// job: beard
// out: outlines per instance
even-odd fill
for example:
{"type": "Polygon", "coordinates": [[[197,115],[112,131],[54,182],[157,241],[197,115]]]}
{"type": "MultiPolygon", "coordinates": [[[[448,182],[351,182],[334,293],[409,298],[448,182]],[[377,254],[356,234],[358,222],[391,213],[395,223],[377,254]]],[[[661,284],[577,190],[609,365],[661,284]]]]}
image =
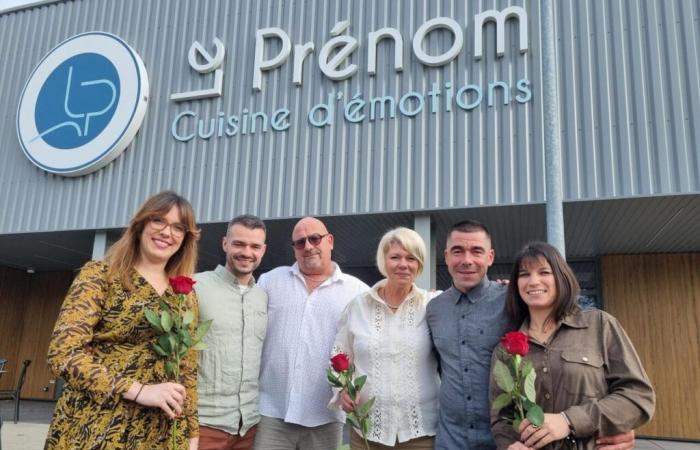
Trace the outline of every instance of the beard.
{"type": "Polygon", "coordinates": [[[257,267],[256,260],[239,260],[232,257],[229,261],[229,265],[234,275],[247,275],[253,272],[257,267]]]}

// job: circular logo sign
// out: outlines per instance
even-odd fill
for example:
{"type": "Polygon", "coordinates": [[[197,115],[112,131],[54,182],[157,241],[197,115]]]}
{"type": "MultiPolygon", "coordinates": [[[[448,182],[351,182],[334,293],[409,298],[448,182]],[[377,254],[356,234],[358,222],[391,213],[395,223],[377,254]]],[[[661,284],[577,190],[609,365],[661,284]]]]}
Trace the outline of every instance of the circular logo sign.
{"type": "Polygon", "coordinates": [[[88,32],[70,38],[56,47],[43,59],[32,73],[21,94],[17,117],[17,130],[20,144],[27,157],[37,166],[49,172],[66,176],[79,176],[98,170],[117,157],[130,143],[143,121],[147,104],[149,86],[145,67],[136,52],[117,36],[101,32],[88,32]]]}

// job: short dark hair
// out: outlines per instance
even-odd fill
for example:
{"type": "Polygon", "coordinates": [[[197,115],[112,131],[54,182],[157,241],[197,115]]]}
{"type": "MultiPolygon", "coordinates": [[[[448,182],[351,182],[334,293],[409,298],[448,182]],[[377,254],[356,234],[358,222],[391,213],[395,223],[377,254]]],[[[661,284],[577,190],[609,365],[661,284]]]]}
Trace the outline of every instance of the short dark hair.
{"type": "Polygon", "coordinates": [[[491,236],[489,231],[487,227],[483,224],[477,221],[473,220],[466,220],[454,223],[447,233],[448,239],[454,231],[458,231],[466,233],[470,233],[477,232],[481,231],[485,233],[488,239],[491,240],[491,236]]]}
{"type": "Polygon", "coordinates": [[[551,267],[557,291],[553,311],[548,319],[555,323],[567,315],[576,311],[579,307],[577,303],[580,291],[579,284],[573,271],[556,248],[545,242],[535,241],[528,244],[516,255],[507,292],[506,309],[508,316],[517,324],[521,324],[529,315],[529,311],[519,292],[518,285],[519,272],[523,266],[529,262],[542,258],[548,262],[551,267]]]}
{"type": "Polygon", "coordinates": [[[227,232],[233,226],[237,224],[252,230],[257,229],[262,229],[265,234],[266,232],[266,227],[263,221],[258,216],[247,214],[237,216],[230,221],[228,225],[227,232]]]}

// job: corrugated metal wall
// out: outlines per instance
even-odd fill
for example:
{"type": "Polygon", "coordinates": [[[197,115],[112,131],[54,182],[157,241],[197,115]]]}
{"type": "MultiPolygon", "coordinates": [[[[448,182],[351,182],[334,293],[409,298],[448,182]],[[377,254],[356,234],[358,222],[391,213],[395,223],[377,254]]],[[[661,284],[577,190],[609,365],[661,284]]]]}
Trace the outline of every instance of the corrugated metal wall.
{"type": "MultiPolygon", "coordinates": [[[[266,218],[433,209],[540,202],[544,200],[542,141],[539,1],[278,1],[76,0],[0,15],[0,97],[6,106],[0,112],[0,233],[121,227],[138,203],[151,193],[170,187],[192,200],[201,222],[225,221],[236,213],[249,212],[266,218]],[[14,127],[18,95],[34,67],[51,48],[74,34],[97,29],[119,35],[141,55],[149,74],[152,95],[144,124],[133,143],[118,159],[100,171],[76,179],[50,175],[34,167],[21,152],[14,127]],[[352,124],[339,118],[330,128],[310,127],[305,113],[332,93],[342,93],[346,102],[358,92],[365,98],[388,95],[398,98],[410,91],[427,93],[435,82],[442,88],[448,81],[456,88],[471,83],[484,88],[484,102],[473,110],[432,113],[352,124]],[[219,111],[240,116],[243,110],[271,112],[285,106],[291,111],[291,126],[287,131],[179,142],[170,135],[171,122],[179,112],[190,109],[207,118],[216,118],[219,111]],[[293,45],[313,41],[317,49],[305,65],[303,87],[292,85],[292,58],[280,69],[263,75],[263,92],[252,91],[254,39],[256,29],[277,25],[289,34],[293,45]],[[464,47],[455,61],[441,68],[426,68],[411,53],[411,39],[421,23],[438,16],[452,17],[464,28],[464,47]],[[172,93],[210,86],[211,79],[196,74],[187,64],[187,51],[195,38],[208,45],[216,35],[226,44],[224,95],[218,99],[176,104],[168,99],[172,93]],[[523,6],[529,14],[529,53],[519,55],[515,27],[508,26],[505,58],[496,58],[493,25],[485,32],[485,58],[474,60],[474,15],[489,9],[503,9],[512,4],[523,6]],[[359,67],[358,74],[343,82],[329,81],[318,68],[317,56],[336,22],[350,20],[350,34],[361,42],[352,59],[359,67]],[[366,76],[367,33],[386,26],[399,28],[404,38],[404,72],[394,73],[388,45],[380,46],[377,77],[366,76]],[[531,80],[533,97],[528,103],[486,106],[487,83],[504,80],[513,89],[520,78],[531,80]]],[[[691,1],[579,1],[557,2],[557,23],[566,199],[598,198],[700,191],[699,137],[700,109],[698,2],[691,1]]],[[[428,39],[428,52],[437,54],[451,46],[451,36],[437,32],[428,39]]]]}
{"type": "Polygon", "coordinates": [[[611,0],[591,1],[568,0],[558,3],[558,52],[560,72],[560,91],[565,193],[567,199],[634,196],[700,191],[700,2],[694,0],[624,1],[611,0]]]}

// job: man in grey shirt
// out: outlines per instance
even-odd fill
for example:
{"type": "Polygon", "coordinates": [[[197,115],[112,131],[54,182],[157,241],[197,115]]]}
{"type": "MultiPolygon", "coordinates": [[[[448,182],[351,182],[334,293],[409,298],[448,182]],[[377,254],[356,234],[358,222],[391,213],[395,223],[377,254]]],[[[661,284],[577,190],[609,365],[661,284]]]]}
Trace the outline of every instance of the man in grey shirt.
{"type": "Polygon", "coordinates": [[[234,218],[230,223],[222,244],[226,257],[225,267],[219,265],[215,270],[196,274],[194,287],[198,298],[201,322],[213,318],[212,328],[204,338],[207,348],[200,353],[198,373],[198,409],[200,425],[199,450],[244,450],[252,448],[256,427],[260,419],[258,408],[258,381],[262,348],[267,326],[267,294],[256,285],[252,273],[259,265],[266,249],[266,229],[264,223],[255,216],[244,215],[234,218]]]}
{"type": "MultiPolygon", "coordinates": [[[[488,398],[491,354],[501,337],[508,331],[516,329],[518,324],[510,324],[504,310],[507,287],[489,280],[486,274],[489,267],[493,264],[495,255],[488,230],[483,224],[475,221],[464,221],[453,225],[448,235],[444,256],[453,284],[449,289],[428,303],[426,317],[434,346],[439,358],[441,377],[439,400],[439,420],[435,446],[435,450],[487,450],[496,448],[490,429],[490,407],[488,398]]],[[[634,447],[634,432],[599,439],[597,444],[611,444],[601,446],[600,450],[626,450],[634,447]]]]}

